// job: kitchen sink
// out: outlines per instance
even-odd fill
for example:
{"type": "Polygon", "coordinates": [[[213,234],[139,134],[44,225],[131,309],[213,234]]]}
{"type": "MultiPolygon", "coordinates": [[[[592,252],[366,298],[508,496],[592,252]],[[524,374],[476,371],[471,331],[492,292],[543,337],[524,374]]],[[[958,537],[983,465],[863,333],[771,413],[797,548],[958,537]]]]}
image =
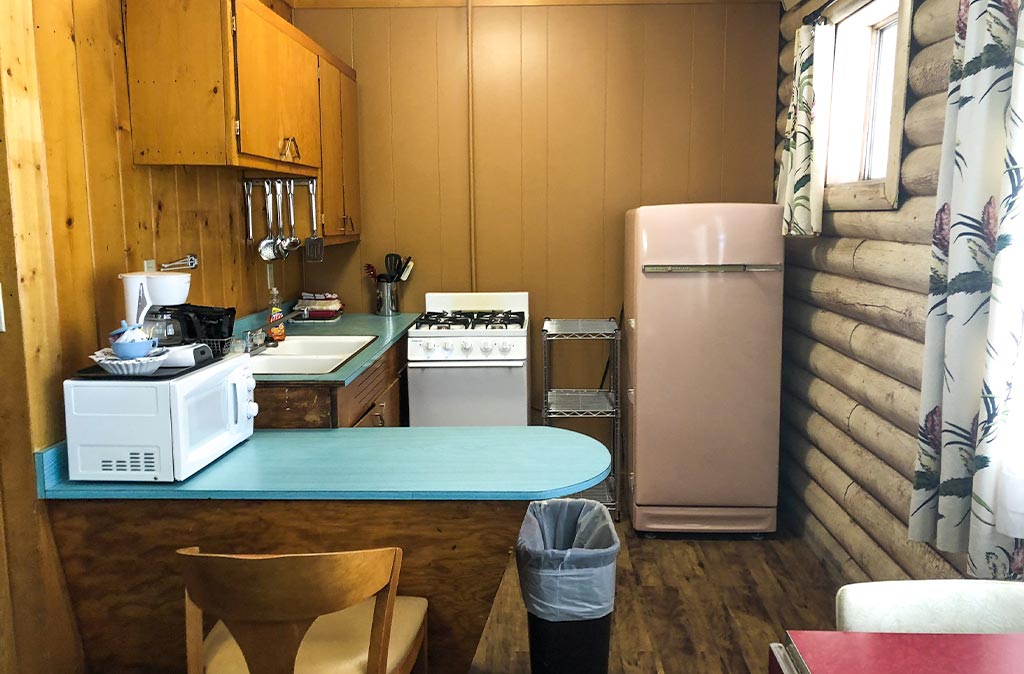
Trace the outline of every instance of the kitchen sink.
{"type": "Polygon", "coordinates": [[[339,368],[364,348],[375,340],[377,336],[289,336],[276,347],[271,347],[252,358],[252,369],[255,374],[327,374],[339,368]]]}

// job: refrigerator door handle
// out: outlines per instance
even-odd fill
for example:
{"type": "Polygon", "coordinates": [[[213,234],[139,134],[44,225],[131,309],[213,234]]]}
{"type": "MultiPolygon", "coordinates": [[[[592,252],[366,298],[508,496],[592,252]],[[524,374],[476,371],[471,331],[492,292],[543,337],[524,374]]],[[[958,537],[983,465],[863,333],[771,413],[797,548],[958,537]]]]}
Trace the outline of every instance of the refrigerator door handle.
{"type": "Polygon", "coordinates": [[[783,272],[783,264],[778,264],[643,264],[642,273],[734,273],[757,272],[783,272]]]}

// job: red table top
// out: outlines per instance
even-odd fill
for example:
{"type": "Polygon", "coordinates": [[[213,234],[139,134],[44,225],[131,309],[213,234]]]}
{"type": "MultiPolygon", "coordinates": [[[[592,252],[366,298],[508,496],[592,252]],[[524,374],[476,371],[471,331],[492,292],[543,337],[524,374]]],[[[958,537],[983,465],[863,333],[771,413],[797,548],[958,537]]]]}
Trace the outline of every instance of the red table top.
{"type": "Polygon", "coordinates": [[[822,631],[789,631],[788,635],[809,674],[1019,674],[1024,671],[1024,634],[919,634],[822,631]]]}

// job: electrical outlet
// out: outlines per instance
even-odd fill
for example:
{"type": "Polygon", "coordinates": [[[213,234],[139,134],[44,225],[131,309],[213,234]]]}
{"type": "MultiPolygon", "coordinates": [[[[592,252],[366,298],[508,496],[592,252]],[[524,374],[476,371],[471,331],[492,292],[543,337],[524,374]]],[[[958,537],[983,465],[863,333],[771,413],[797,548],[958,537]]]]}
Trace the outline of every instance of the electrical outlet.
{"type": "Polygon", "coordinates": [[[143,272],[155,272],[157,269],[157,264],[155,259],[148,259],[144,260],[143,267],[143,272]]]}
{"type": "Polygon", "coordinates": [[[275,287],[274,274],[274,268],[272,264],[266,264],[267,274],[267,288],[269,289],[275,287]]]}

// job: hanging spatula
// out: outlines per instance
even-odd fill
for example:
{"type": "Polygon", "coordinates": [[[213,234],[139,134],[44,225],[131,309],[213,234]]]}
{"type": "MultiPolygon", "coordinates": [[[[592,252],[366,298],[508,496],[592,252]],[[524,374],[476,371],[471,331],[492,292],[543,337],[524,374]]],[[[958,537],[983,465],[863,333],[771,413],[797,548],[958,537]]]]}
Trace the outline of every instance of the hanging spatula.
{"type": "Polygon", "coordinates": [[[324,240],[319,236],[318,229],[318,221],[319,217],[316,202],[317,182],[315,178],[311,178],[308,182],[311,215],[312,231],[312,236],[306,239],[305,244],[305,260],[308,262],[323,262],[324,258],[324,240]]]}

